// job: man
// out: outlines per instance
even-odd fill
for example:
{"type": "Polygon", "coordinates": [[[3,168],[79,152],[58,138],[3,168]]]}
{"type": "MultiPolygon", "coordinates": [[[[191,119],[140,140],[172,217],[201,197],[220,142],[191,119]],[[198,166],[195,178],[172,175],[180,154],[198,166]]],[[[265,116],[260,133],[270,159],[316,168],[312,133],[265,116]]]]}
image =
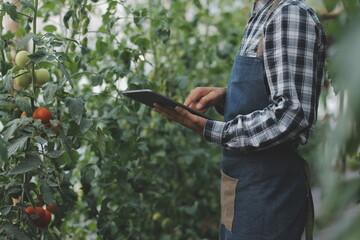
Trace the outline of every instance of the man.
{"type": "Polygon", "coordinates": [[[154,110],[203,136],[207,141],[223,145],[221,188],[221,219],[220,240],[300,240],[303,233],[306,221],[308,220],[306,238],[312,239],[311,217],[312,213],[312,200],[304,169],[306,163],[296,152],[296,147],[307,142],[313,130],[317,117],[318,102],[324,75],[325,47],[325,34],[315,13],[304,0],[255,0],[253,12],[245,30],[240,49],[235,59],[229,81],[228,88],[202,87],[192,90],[185,102],[187,106],[203,112],[214,106],[219,112],[224,114],[224,122],[208,120],[194,115],[179,107],[174,111],[155,104],[154,110]]]}

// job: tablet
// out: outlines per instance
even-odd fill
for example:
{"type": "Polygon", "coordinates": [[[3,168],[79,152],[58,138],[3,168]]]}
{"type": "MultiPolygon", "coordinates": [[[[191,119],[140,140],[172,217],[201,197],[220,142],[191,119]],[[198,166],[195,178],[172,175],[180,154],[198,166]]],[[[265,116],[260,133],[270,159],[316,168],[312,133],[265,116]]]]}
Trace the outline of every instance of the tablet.
{"type": "Polygon", "coordinates": [[[155,92],[149,89],[144,89],[142,90],[137,90],[123,91],[122,94],[127,97],[131,98],[137,101],[152,107],[154,103],[157,103],[163,106],[169,107],[170,108],[174,108],[177,106],[179,106],[187,110],[193,114],[210,120],[212,119],[200,112],[188,107],[165,96],[155,92]]]}

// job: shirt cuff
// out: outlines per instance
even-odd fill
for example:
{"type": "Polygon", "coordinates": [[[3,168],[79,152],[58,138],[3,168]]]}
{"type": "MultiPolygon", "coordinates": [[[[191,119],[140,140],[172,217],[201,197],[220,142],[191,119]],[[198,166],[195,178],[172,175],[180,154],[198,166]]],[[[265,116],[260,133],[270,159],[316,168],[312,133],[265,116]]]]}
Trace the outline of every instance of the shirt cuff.
{"type": "Polygon", "coordinates": [[[208,119],[205,123],[205,125],[203,135],[204,139],[207,141],[221,145],[223,141],[222,141],[225,124],[224,122],[209,120],[208,119]]]}

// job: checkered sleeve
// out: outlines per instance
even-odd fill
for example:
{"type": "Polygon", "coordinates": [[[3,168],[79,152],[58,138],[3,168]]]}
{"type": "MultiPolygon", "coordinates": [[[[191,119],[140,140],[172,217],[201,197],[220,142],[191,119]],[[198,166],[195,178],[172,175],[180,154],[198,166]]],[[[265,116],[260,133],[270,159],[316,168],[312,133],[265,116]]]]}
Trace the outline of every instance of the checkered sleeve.
{"type": "Polygon", "coordinates": [[[307,140],[309,134],[300,134],[309,131],[316,119],[319,86],[322,82],[317,75],[317,62],[319,51],[318,26],[308,12],[296,5],[286,5],[267,23],[265,28],[264,49],[264,63],[270,94],[270,104],[264,109],[256,111],[246,115],[240,115],[228,122],[213,121],[208,120],[205,125],[203,135],[206,140],[219,144],[228,149],[237,149],[243,151],[251,151],[265,149],[287,141],[296,141],[304,144],[307,140]]]}

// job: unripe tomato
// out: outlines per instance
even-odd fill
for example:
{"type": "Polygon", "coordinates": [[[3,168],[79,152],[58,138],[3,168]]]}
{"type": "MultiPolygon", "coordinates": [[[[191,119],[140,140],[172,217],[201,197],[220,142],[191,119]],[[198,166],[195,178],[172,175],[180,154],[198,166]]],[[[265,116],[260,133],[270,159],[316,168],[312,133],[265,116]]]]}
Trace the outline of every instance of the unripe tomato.
{"type": "Polygon", "coordinates": [[[57,212],[57,208],[55,204],[51,204],[53,205],[48,205],[47,204],[46,209],[53,214],[56,214],[57,212]]]}
{"type": "Polygon", "coordinates": [[[35,71],[35,83],[40,86],[41,86],[48,82],[50,78],[50,74],[47,69],[42,69],[44,68],[36,70],[35,71]]]}
{"type": "Polygon", "coordinates": [[[71,52],[72,50],[72,52],[76,50],[76,44],[74,43],[70,43],[69,48],[71,52]]]}
{"type": "Polygon", "coordinates": [[[82,35],[83,35],[87,34],[88,30],[88,28],[86,26],[82,26],[82,35]]]}
{"type": "Polygon", "coordinates": [[[36,225],[41,228],[45,228],[46,227],[50,224],[51,220],[51,212],[47,210],[44,210],[44,216],[40,217],[40,218],[37,224],[36,225]]]}
{"type": "Polygon", "coordinates": [[[50,111],[47,109],[43,107],[40,107],[36,109],[35,110],[32,117],[34,118],[32,119],[41,119],[41,122],[44,124],[48,124],[50,123],[50,119],[52,119],[52,115],[50,111]]]}
{"type": "Polygon", "coordinates": [[[79,26],[79,21],[77,19],[73,19],[71,23],[72,30],[73,29],[77,29],[79,26]]]}
{"type": "Polygon", "coordinates": [[[31,82],[31,76],[27,70],[21,70],[16,74],[19,75],[14,80],[17,86],[21,88],[25,88],[29,86],[31,82]]]}
{"type": "Polygon", "coordinates": [[[24,67],[30,62],[30,58],[28,57],[29,53],[28,52],[23,50],[23,51],[18,52],[15,57],[15,62],[17,66],[24,67]]]}
{"type": "Polygon", "coordinates": [[[87,27],[89,25],[90,21],[90,20],[88,17],[82,20],[82,25],[83,27],[87,27]]]}
{"type": "Polygon", "coordinates": [[[86,37],[84,38],[80,41],[80,43],[81,45],[86,46],[88,42],[88,38],[86,37]]]}
{"type": "Polygon", "coordinates": [[[163,229],[167,229],[169,227],[170,223],[170,219],[169,218],[165,218],[161,223],[161,225],[163,229]]]}
{"type": "Polygon", "coordinates": [[[43,208],[39,207],[35,207],[30,206],[25,209],[25,212],[30,215],[35,215],[39,217],[39,218],[33,220],[34,225],[41,228],[43,220],[42,219],[45,215],[45,210],[43,208]]]}
{"type": "Polygon", "coordinates": [[[158,213],[155,213],[152,217],[153,220],[156,221],[160,219],[161,215],[161,214],[157,212],[158,213]]]}
{"type": "Polygon", "coordinates": [[[16,83],[15,79],[13,79],[13,88],[16,90],[22,90],[23,88],[18,86],[16,83]]]}

